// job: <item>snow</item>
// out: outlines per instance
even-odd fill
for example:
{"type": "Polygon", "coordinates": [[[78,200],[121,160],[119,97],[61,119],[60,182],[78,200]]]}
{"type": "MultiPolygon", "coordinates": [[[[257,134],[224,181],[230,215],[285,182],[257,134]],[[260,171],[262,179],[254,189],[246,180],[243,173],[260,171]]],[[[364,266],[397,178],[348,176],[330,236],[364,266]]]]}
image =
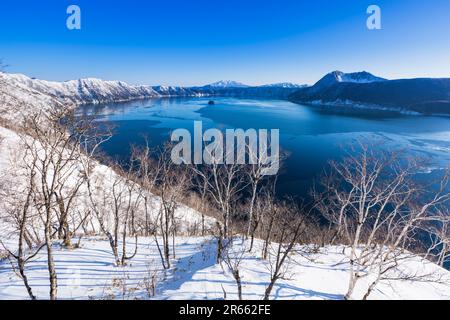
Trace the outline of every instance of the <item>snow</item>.
{"type": "Polygon", "coordinates": [[[335,78],[338,82],[342,82],[361,83],[370,83],[374,82],[385,81],[386,79],[381,78],[364,71],[360,72],[350,73],[346,73],[339,71],[335,71],[331,73],[335,78]]]}
{"type": "Polygon", "coordinates": [[[204,87],[213,88],[240,88],[249,87],[249,86],[242,83],[230,80],[220,80],[222,81],[215,82],[204,87]]]}
{"type": "Polygon", "coordinates": [[[135,86],[119,81],[106,81],[94,78],[89,78],[76,80],[72,80],[64,82],[54,82],[36,79],[32,79],[24,75],[18,74],[1,74],[7,82],[16,86],[21,85],[35,90],[41,93],[55,98],[64,103],[84,104],[91,103],[98,103],[143,98],[160,97],[159,93],[149,86],[135,86]]]}
{"type": "MultiPolygon", "coordinates": [[[[55,244],[55,260],[59,282],[58,299],[225,299],[237,299],[237,292],[235,282],[226,264],[216,264],[216,241],[209,237],[186,237],[181,229],[186,229],[193,223],[199,223],[201,217],[196,211],[185,206],[180,206],[177,211],[177,219],[181,222],[180,235],[176,237],[176,258],[172,262],[172,269],[163,270],[155,239],[143,237],[138,238],[138,254],[124,267],[114,267],[114,259],[108,241],[101,237],[82,237],[80,248],[69,250],[55,244]],[[157,279],[157,292],[155,297],[149,295],[148,290],[153,274],[157,279]]],[[[272,299],[299,300],[304,299],[325,300],[334,300],[343,299],[348,281],[348,260],[341,247],[322,247],[318,253],[305,253],[304,247],[298,247],[296,253],[290,257],[289,278],[278,281],[273,290],[272,299]]],[[[403,262],[401,272],[438,276],[447,282],[439,283],[403,281],[384,281],[378,285],[370,299],[450,299],[450,273],[434,264],[418,257],[411,257],[403,262]]],[[[257,239],[253,252],[245,254],[240,270],[243,283],[243,299],[261,299],[270,278],[269,263],[261,259],[262,243],[257,239]]],[[[28,299],[27,293],[21,280],[13,270],[4,251],[0,249],[0,299],[28,299]]],[[[0,175],[3,181],[10,181],[11,165],[17,162],[17,150],[20,150],[20,139],[13,131],[0,127],[0,135],[3,139],[0,145],[0,175]]],[[[35,294],[41,299],[48,299],[48,270],[46,264],[46,253],[44,248],[25,268],[35,294]]],[[[96,184],[101,192],[106,192],[115,174],[110,168],[98,164],[96,168],[96,184]]],[[[13,252],[17,246],[17,237],[6,220],[2,220],[0,226],[0,239],[13,252]]],[[[355,291],[355,298],[361,298],[366,290],[370,277],[361,280],[355,291]]],[[[128,240],[129,254],[134,250],[134,238],[128,240]]],[[[11,188],[20,188],[20,181],[12,180],[11,188]]],[[[1,198],[0,219],[2,219],[4,199],[1,198]]],[[[155,211],[159,205],[158,198],[154,197],[155,211]]],[[[83,205],[83,199],[79,199],[79,206],[83,205]]],[[[207,219],[211,225],[215,220],[207,219]]]]}
{"type": "Polygon", "coordinates": [[[31,79],[21,75],[11,75],[3,73],[0,73],[0,113],[2,118],[8,120],[12,123],[20,121],[32,114],[36,114],[38,112],[45,112],[58,105],[61,106],[61,102],[53,97],[53,96],[35,89],[34,87],[29,85],[31,79]]]}
{"type": "Polygon", "coordinates": [[[7,119],[22,120],[17,117],[26,117],[28,112],[44,111],[57,104],[73,108],[78,105],[108,103],[113,102],[122,102],[141,99],[172,97],[199,97],[217,94],[214,90],[221,89],[221,93],[225,95],[228,90],[232,92],[237,89],[248,88],[260,89],[259,94],[263,96],[270,93],[273,95],[272,89],[278,89],[278,95],[283,96],[283,90],[293,90],[303,87],[292,83],[280,83],[257,87],[251,87],[236,81],[226,80],[219,81],[202,87],[151,86],[147,85],[131,85],[122,81],[108,81],[95,78],[89,78],[59,82],[34,79],[21,74],[0,73],[0,82],[5,83],[4,93],[7,98],[7,103],[0,108],[3,114],[8,113],[7,119]],[[270,89],[269,91],[263,89],[270,89]]]}
{"type": "Polygon", "coordinates": [[[307,85],[293,84],[295,83],[285,82],[281,82],[283,83],[279,83],[269,84],[261,86],[263,88],[291,88],[289,89],[302,88],[307,87],[307,85]]]}
{"type": "Polygon", "coordinates": [[[314,91],[319,91],[325,88],[328,88],[338,83],[367,83],[385,81],[386,79],[381,78],[364,71],[360,72],[350,73],[345,73],[341,71],[334,71],[329,73],[319,80],[311,89],[314,91]]]}
{"type": "MultiPolygon", "coordinates": [[[[0,135],[1,139],[0,148],[0,175],[2,183],[9,188],[0,189],[0,220],[1,224],[0,233],[0,240],[7,244],[8,250],[13,250],[17,247],[10,227],[7,222],[9,218],[7,214],[10,204],[9,197],[12,194],[19,199],[23,196],[24,185],[26,184],[26,178],[24,175],[23,169],[27,160],[21,139],[15,132],[0,126],[0,135]],[[4,193],[5,190],[9,191],[4,193]]],[[[108,187],[113,185],[119,176],[110,168],[95,161],[92,177],[93,191],[93,196],[100,203],[106,197],[111,196],[112,188],[108,187]]],[[[175,212],[175,219],[180,225],[179,229],[180,233],[187,232],[195,225],[201,225],[202,218],[200,213],[193,209],[183,204],[179,204],[175,212]]],[[[87,186],[85,184],[80,187],[79,196],[74,199],[74,204],[80,211],[90,206],[90,202],[87,190],[87,186]]],[[[150,219],[155,219],[160,207],[160,198],[149,193],[149,207],[154,208],[150,215],[150,219]]],[[[69,188],[77,183],[78,177],[81,173],[82,168],[79,167],[66,177],[65,187],[69,188]]],[[[211,218],[205,218],[206,227],[211,226],[215,220],[211,218]]],[[[133,193],[132,197],[136,198],[139,192],[137,188],[133,193]]],[[[120,185],[132,182],[121,179],[120,185]]],[[[4,250],[0,244],[0,256],[4,250]]],[[[91,222],[97,227],[95,219],[91,222]]],[[[23,139],[32,139],[30,136],[23,139]]],[[[111,207],[109,212],[114,211],[111,207]]]]}
{"type": "MultiPolygon", "coordinates": [[[[176,257],[172,262],[172,268],[163,271],[155,239],[142,237],[138,238],[138,253],[125,267],[116,267],[108,241],[101,237],[82,237],[79,248],[68,250],[55,243],[55,261],[59,283],[57,296],[61,299],[222,299],[237,299],[235,282],[226,264],[216,264],[216,241],[209,237],[184,237],[192,224],[199,224],[202,218],[198,212],[182,204],[176,210],[176,219],[181,224],[180,233],[175,240],[176,257]],[[149,296],[148,289],[152,276],[156,277],[157,292],[155,297],[149,296]]],[[[101,102],[110,99],[116,100],[150,96],[160,96],[157,90],[148,86],[133,86],[117,81],[104,81],[92,78],[58,83],[32,79],[22,75],[0,74],[0,80],[6,80],[5,89],[2,93],[3,102],[0,106],[2,117],[11,123],[37,111],[46,111],[58,104],[71,107],[71,103],[101,102]]],[[[324,247],[314,254],[299,245],[295,254],[290,256],[289,277],[278,281],[273,290],[271,299],[321,299],[334,300],[343,299],[348,281],[348,259],[342,247],[324,247]]],[[[440,282],[423,282],[383,280],[376,288],[370,299],[450,299],[450,273],[434,264],[417,256],[409,256],[394,273],[439,277],[440,282]]],[[[20,169],[27,160],[24,156],[20,137],[13,131],[0,126],[0,182],[8,186],[8,190],[20,194],[24,181],[20,169]]],[[[243,299],[261,299],[270,279],[269,262],[260,258],[262,242],[256,239],[254,250],[250,253],[246,252],[240,270],[243,283],[243,299]]],[[[13,270],[4,250],[0,245],[0,299],[28,299],[22,281],[13,270]]],[[[48,272],[45,248],[26,265],[26,273],[35,294],[41,299],[48,299],[48,272]]],[[[9,250],[16,251],[17,237],[6,215],[8,200],[0,192],[0,239],[9,250]]],[[[96,163],[93,179],[96,190],[94,197],[102,198],[106,193],[111,192],[110,187],[117,176],[111,168],[96,163]]],[[[372,274],[358,282],[354,298],[362,298],[372,274]]],[[[86,190],[81,189],[76,204],[80,210],[87,205],[86,190]]],[[[153,195],[154,214],[158,211],[160,199],[153,195]]],[[[68,185],[75,183],[76,170],[67,180],[68,185]]],[[[178,88],[160,87],[159,91],[176,92],[178,88]]],[[[131,253],[134,248],[134,239],[129,239],[127,248],[131,253]]],[[[214,224],[214,219],[208,218],[206,222],[210,225],[214,224]]],[[[229,81],[218,85],[235,85],[229,81]]]]}
{"type": "MultiPolygon", "coordinates": [[[[81,240],[81,248],[72,250],[62,249],[56,245],[55,258],[59,282],[58,293],[59,299],[147,299],[202,300],[223,299],[226,291],[226,299],[237,299],[235,280],[225,264],[215,264],[216,242],[212,238],[176,237],[176,258],[171,269],[165,271],[161,267],[160,258],[155,242],[152,238],[138,238],[138,255],[124,267],[115,267],[113,257],[107,241],[100,238],[87,238],[81,240]],[[147,288],[153,274],[157,275],[156,297],[149,296],[147,288]]],[[[312,299],[317,300],[338,300],[343,299],[348,279],[348,265],[340,247],[324,247],[317,253],[305,255],[293,254],[289,270],[289,279],[279,280],[273,290],[271,299],[294,300],[312,299]]],[[[373,292],[371,299],[450,299],[450,286],[445,284],[405,281],[384,281],[373,292]]],[[[262,299],[266,287],[270,278],[268,263],[260,258],[261,241],[257,241],[254,251],[245,255],[240,270],[242,278],[244,299],[262,299]]],[[[4,260],[0,265],[0,299],[27,299],[27,294],[21,280],[11,269],[10,264],[4,260]]],[[[48,299],[48,279],[45,249],[26,267],[32,288],[40,299],[48,299]]],[[[413,258],[405,262],[410,269],[425,274],[443,274],[448,278],[448,272],[429,262],[417,258],[413,258]]],[[[366,282],[361,281],[355,293],[356,297],[364,295],[366,282]]],[[[129,239],[130,253],[134,247],[134,239],[129,239]]]]}

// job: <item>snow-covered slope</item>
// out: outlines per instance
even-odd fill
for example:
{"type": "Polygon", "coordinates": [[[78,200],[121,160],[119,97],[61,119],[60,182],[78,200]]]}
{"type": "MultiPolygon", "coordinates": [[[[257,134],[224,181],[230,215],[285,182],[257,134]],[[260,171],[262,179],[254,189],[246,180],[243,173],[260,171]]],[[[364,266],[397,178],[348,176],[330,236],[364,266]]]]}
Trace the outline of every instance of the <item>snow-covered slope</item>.
{"type": "Polygon", "coordinates": [[[386,79],[381,78],[374,75],[365,71],[352,73],[345,73],[341,71],[334,71],[324,76],[322,79],[321,79],[312,87],[318,90],[330,87],[338,83],[371,83],[375,82],[386,81],[386,79]]]}
{"type": "Polygon", "coordinates": [[[450,79],[440,79],[426,78],[391,80],[385,80],[374,76],[365,72],[348,74],[344,74],[340,72],[334,72],[325,76],[312,87],[303,88],[292,94],[289,98],[292,102],[332,106],[337,110],[349,107],[358,109],[365,108],[384,110],[388,110],[405,113],[450,115],[450,79]]]}
{"type": "MultiPolygon", "coordinates": [[[[77,299],[225,299],[236,299],[236,288],[233,278],[226,265],[216,263],[216,240],[206,237],[183,237],[201,223],[201,216],[197,211],[180,204],[175,213],[175,219],[179,224],[178,235],[174,240],[177,258],[172,260],[172,269],[163,270],[155,238],[139,237],[137,255],[124,267],[114,267],[114,258],[107,242],[97,230],[97,236],[83,238],[80,248],[72,250],[63,249],[56,243],[54,247],[55,261],[58,277],[58,298],[77,299]],[[156,279],[157,294],[153,298],[148,295],[149,281],[156,279]]],[[[342,299],[348,282],[348,259],[342,247],[325,247],[313,253],[298,246],[298,251],[289,257],[289,279],[281,279],[275,284],[271,299],[342,299]]],[[[30,113],[51,108],[64,102],[74,103],[122,97],[127,97],[132,87],[119,82],[108,82],[92,79],[80,82],[89,89],[78,91],[67,82],[61,84],[35,80],[22,76],[1,76],[6,80],[1,98],[2,117],[14,124],[15,115],[25,116],[30,113]]],[[[394,276],[400,273],[404,276],[410,274],[430,281],[415,282],[407,280],[392,281],[384,280],[377,286],[370,299],[450,299],[449,272],[428,261],[413,255],[404,260],[399,268],[392,271],[394,276]],[[439,279],[439,283],[431,281],[439,279]]],[[[0,183],[5,188],[0,188],[0,239],[9,250],[16,250],[17,236],[13,228],[8,211],[11,200],[20,200],[26,180],[22,170],[27,160],[18,134],[0,126],[0,183]]],[[[244,299],[261,299],[270,278],[270,263],[260,258],[262,243],[256,239],[254,250],[249,253],[244,243],[241,251],[245,253],[241,268],[244,299]]],[[[3,258],[6,252],[0,248],[0,299],[27,299],[27,294],[22,281],[12,269],[8,260],[3,258]]],[[[48,298],[48,275],[46,252],[43,250],[27,264],[26,271],[31,287],[40,299],[48,298]]],[[[92,196],[99,200],[110,197],[112,183],[117,181],[118,175],[110,168],[97,163],[91,180],[95,188],[92,196]]],[[[83,186],[74,204],[77,210],[83,211],[90,204],[83,186]]],[[[355,298],[361,298],[374,275],[369,274],[367,278],[359,282],[355,292],[355,298]]],[[[152,194],[151,219],[158,215],[160,205],[160,199],[152,194]]],[[[67,179],[65,186],[70,187],[82,173],[78,167],[67,179]]],[[[177,92],[178,88],[158,87],[147,92],[177,92]]],[[[96,229],[96,220],[93,216],[88,231],[96,229]]],[[[133,251],[135,239],[129,239],[129,250],[133,251]]],[[[112,210],[106,204],[104,209],[105,215],[112,210]]],[[[215,220],[207,218],[207,224],[213,225],[215,220]]],[[[122,178],[120,184],[133,183],[122,178]]],[[[252,88],[240,88],[250,94],[252,88]]],[[[76,217],[71,223],[80,224],[76,217]]],[[[42,223],[36,215],[37,223],[42,223]]]]}
{"type": "MultiPolygon", "coordinates": [[[[153,238],[138,238],[138,254],[126,267],[116,267],[107,240],[92,237],[81,240],[81,248],[73,250],[58,249],[54,251],[59,284],[58,289],[60,299],[124,299],[128,300],[139,299],[208,300],[237,299],[237,288],[231,273],[225,264],[216,264],[216,241],[210,238],[177,237],[175,249],[178,255],[169,271],[162,269],[157,247],[153,238]],[[153,276],[156,280],[156,296],[148,295],[153,276]]],[[[294,254],[290,257],[289,276],[276,282],[270,299],[283,300],[342,300],[348,284],[348,263],[341,247],[323,247],[317,253],[303,254],[294,254]]],[[[446,300],[450,299],[450,288],[448,284],[427,282],[426,279],[439,278],[442,282],[450,277],[448,272],[427,261],[417,258],[410,258],[402,264],[403,268],[392,271],[391,276],[399,273],[423,276],[423,281],[395,280],[382,280],[368,299],[374,300],[405,299],[426,299],[446,300]]],[[[243,299],[261,300],[270,280],[269,263],[260,258],[261,242],[256,240],[254,251],[244,254],[240,269],[243,299]]],[[[27,293],[20,278],[12,271],[8,261],[3,261],[0,265],[0,299],[28,299],[27,293]]],[[[45,249],[28,266],[28,277],[32,288],[40,299],[48,299],[48,273],[45,249]]],[[[371,278],[361,279],[356,288],[354,298],[359,299],[363,296],[371,278]]],[[[130,239],[130,255],[134,248],[134,239],[130,239]]]]}
{"type": "Polygon", "coordinates": [[[223,80],[204,86],[203,88],[213,89],[224,88],[242,88],[249,87],[249,86],[242,83],[230,80],[223,80]]]}
{"type": "Polygon", "coordinates": [[[282,83],[253,87],[234,81],[220,81],[206,86],[198,87],[157,86],[139,85],[131,85],[121,81],[108,81],[92,78],[74,80],[63,82],[56,82],[34,79],[21,74],[14,74],[0,73],[0,82],[6,85],[0,86],[0,90],[4,90],[7,94],[12,96],[10,105],[19,105],[25,98],[31,109],[38,110],[43,109],[50,105],[60,103],[71,106],[86,104],[93,104],[126,101],[139,99],[173,97],[189,97],[223,95],[228,96],[285,98],[295,90],[304,87],[290,83],[282,83]]]}
{"type": "Polygon", "coordinates": [[[182,97],[197,96],[201,96],[204,94],[200,91],[192,88],[173,86],[152,86],[153,90],[158,93],[159,97],[182,97]]]}
{"type": "Polygon", "coordinates": [[[97,103],[126,100],[144,98],[157,97],[161,95],[150,86],[135,86],[119,81],[108,81],[92,78],[74,80],[63,82],[53,82],[42,80],[32,79],[26,76],[19,74],[2,74],[3,78],[11,85],[19,86],[19,85],[33,89],[41,93],[55,97],[66,103],[68,102],[76,104],[97,103]]]}
{"type": "MultiPolygon", "coordinates": [[[[9,121],[12,123],[20,121],[30,115],[40,112],[45,112],[57,106],[63,106],[62,102],[52,93],[47,91],[45,92],[40,90],[32,85],[34,81],[29,78],[22,75],[13,75],[2,73],[0,73],[0,117],[9,121]]],[[[70,103],[67,103],[67,107],[70,107],[70,103]]]]}
{"type": "MultiPolygon", "coordinates": [[[[33,138],[26,136],[20,136],[15,132],[0,126],[0,206],[0,221],[4,230],[0,228],[0,241],[11,241],[12,235],[8,227],[11,217],[8,213],[17,201],[24,201],[28,173],[25,169],[30,158],[22,141],[27,141],[30,146],[33,138]]],[[[111,168],[91,159],[93,170],[91,178],[93,198],[101,204],[104,199],[112,197],[113,185],[119,188],[125,188],[130,185],[134,186],[131,197],[136,200],[139,194],[146,194],[149,200],[147,208],[151,208],[148,218],[155,219],[161,206],[159,197],[142,190],[135,183],[120,176],[111,168]]],[[[181,233],[186,232],[194,226],[201,225],[202,218],[199,212],[180,203],[177,207],[175,214],[181,233]]],[[[86,162],[88,158],[71,160],[67,166],[72,168],[65,175],[64,190],[69,190],[77,184],[81,175],[85,172],[81,165],[80,161],[86,162]]],[[[90,202],[86,183],[83,183],[73,201],[74,211],[89,210],[90,202]]],[[[136,218],[145,211],[143,204],[137,208],[136,218]]],[[[214,219],[206,217],[206,225],[213,225],[214,219]]],[[[105,205],[104,211],[108,213],[114,212],[112,208],[105,205]]],[[[75,224],[79,223],[75,213],[71,212],[75,224]]],[[[96,217],[91,217],[93,226],[97,226],[96,217]]],[[[42,148],[39,142],[35,142],[36,148],[42,148]]],[[[104,218],[107,223],[110,219],[106,215],[104,218]]],[[[0,244],[0,252],[2,249],[0,244]]]]}
{"type": "Polygon", "coordinates": [[[278,83],[263,85],[259,87],[266,88],[291,88],[289,89],[298,88],[303,88],[308,86],[306,85],[301,85],[288,82],[281,82],[283,83],[278,83]]]}
{"type": "Polygon", "coordinates": [[[363,83],[369,83],[382,81],[386,81],[386,79],[379,77],[375,76],[372,74],[365,71],[352,73],[346,73],[339,71],[334,71],[336,72],[332,72],[332,74],[336,79],[339,82],[363,83]]]}
{"type": "Polygon", "coordinates": [[[1,73],[0,78],[6,83],[8,87],[14,87],[20,90],[33,90],[40,94],[52,97],[63,103],[78,104],[92,104],[125,101],[149,98],[155,98],[177,96],[197,96],[202,95],[198,90],[194,90],[190,88],[165,86],[131,85],[122,81],[109,81],[93,78],[74,80],[63,82],[55,82],[33,79],[21,74],[9,74],[1,73]]]}

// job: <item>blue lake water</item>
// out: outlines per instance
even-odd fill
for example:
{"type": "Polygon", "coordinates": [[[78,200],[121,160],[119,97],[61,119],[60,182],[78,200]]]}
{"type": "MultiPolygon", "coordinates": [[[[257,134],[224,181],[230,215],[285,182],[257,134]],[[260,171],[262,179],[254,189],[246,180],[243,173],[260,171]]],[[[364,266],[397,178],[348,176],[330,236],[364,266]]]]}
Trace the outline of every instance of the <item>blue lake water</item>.
{"type": "Polygon", "coordinates": [[[154,99],[121,103],[114,103],[81,107],[80,112],[89,114],[96,113],[99,121],[107,121],[116,124],[115,135],[103,148],[105,152],[111,156],[123,161],[129,157],[130,144],[144,144],[144,135],[149,137],[152,145],[162,144],[169,139],[172,130],[184,127],[192,132],[195,121],[202,121],[204,129],[212,128],[273,129],[280,129],[280,145],[289,155],[282,168],[279,180],[279,193],[300,196],[306,195],[314,179],[322,173],[329,160],[338,159],[345,154],[347,146],[359,139],[371,141],[380,147],[430,159],[430,173],[423,174],[433,174],[450,163],[450,117],[428,117],[401,115],[376,111],[333,112],[329,109],[298,105],[286,101],[274,100],[228,98],[215,98],[215,105],[208,105],[209,98],[154,99]]]}

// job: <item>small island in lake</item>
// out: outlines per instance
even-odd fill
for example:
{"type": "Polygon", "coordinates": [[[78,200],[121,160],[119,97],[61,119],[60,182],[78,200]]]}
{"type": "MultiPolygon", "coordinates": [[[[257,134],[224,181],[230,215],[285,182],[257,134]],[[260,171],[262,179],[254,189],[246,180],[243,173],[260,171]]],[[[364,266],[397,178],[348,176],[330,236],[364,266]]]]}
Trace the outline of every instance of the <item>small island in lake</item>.
{"type": "Polygon", "coordinates": [[[215,102],[212,100],[211,99],[208,103],[208,105],[215,105],[215,102]]]}

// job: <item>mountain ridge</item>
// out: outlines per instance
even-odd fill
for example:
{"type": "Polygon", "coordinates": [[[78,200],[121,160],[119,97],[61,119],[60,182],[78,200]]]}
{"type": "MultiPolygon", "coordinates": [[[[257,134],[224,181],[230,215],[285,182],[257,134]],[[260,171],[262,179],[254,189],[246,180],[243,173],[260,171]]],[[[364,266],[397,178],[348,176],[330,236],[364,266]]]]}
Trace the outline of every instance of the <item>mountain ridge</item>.
{"type": "Polygon", "coordinates": [[[319,105],[333,107],[337,110],[348,107],[379,109],[428,115],[435,114],[450,115],[450,78],[424,78],[406,79],[388,80],[374,76],[368,73],[359,73],[347,74],[352,76],[365,74],[363,75],[371,75],[363,81],[349,81],[345,78],[337,79],[335,74],[331,73],[324,77],[311,87],[301,89],[289,96],[289,100],[296,103],[319,105]],[[371,78],[374,81],[366,81],[371,78]]]}
{"type": "Polygon", "coordinates": [[[89,78],[59,82],[55,82],[30,78],[21,74],[0,73],[0,77],[6,85],[5,91],[9,100],[20,100],[21,91],[29,91],[29,95],[34,95],[36,100],[27,102],[38,106],[42,109],[45,104],[56,103],[79,105],[117,102],[151,98],[219,96],[249,98],[263,98],[284,99],[295,103],[321,105],[330,107],[334,106],[337,111],[341,107],[351,107],[381,109],[389,109],[395,111],[425,114],[450,114],[450,78],[425,78],[386,80],[365,71],[352,73],[346,73],[339,71],[334,71],[326,75],[313,85],[309,87],[288,83],[271,84],[259,86],[251,86],[233,87],[234,83],[240,83],[231,81],[223,81],[216,87],[207,86],[199,87],[156,86],[144,85],[131,85],[122,81],[107,81],[95,78],[89,78]]]}
{"type": "Polygon", "coordinates": [[[295,85],[277,84],[266,86],[252,87],[233,81],[220,81],[213,84],[200,87],[159,86],[141,85],[131,85],[122,81],[103,80],[95,78],[85,78],[60,82],[55,82],[31,78],[21,74],[0,73],[1,77],[8,86],[15,87],[24,86],[40,93],[54,97],[63,103],[78,104],[96,104],[152,98],[177,97],[196,97],[224,95],[222,96],[247,97],[286,98],[300,87],[295,85]]]}
{"type": "Polygon", "coordinates": [[[201,88],[241,88],[252,87],[243,83],[231,80],[221,80],[204,86],[201,88]]]}

